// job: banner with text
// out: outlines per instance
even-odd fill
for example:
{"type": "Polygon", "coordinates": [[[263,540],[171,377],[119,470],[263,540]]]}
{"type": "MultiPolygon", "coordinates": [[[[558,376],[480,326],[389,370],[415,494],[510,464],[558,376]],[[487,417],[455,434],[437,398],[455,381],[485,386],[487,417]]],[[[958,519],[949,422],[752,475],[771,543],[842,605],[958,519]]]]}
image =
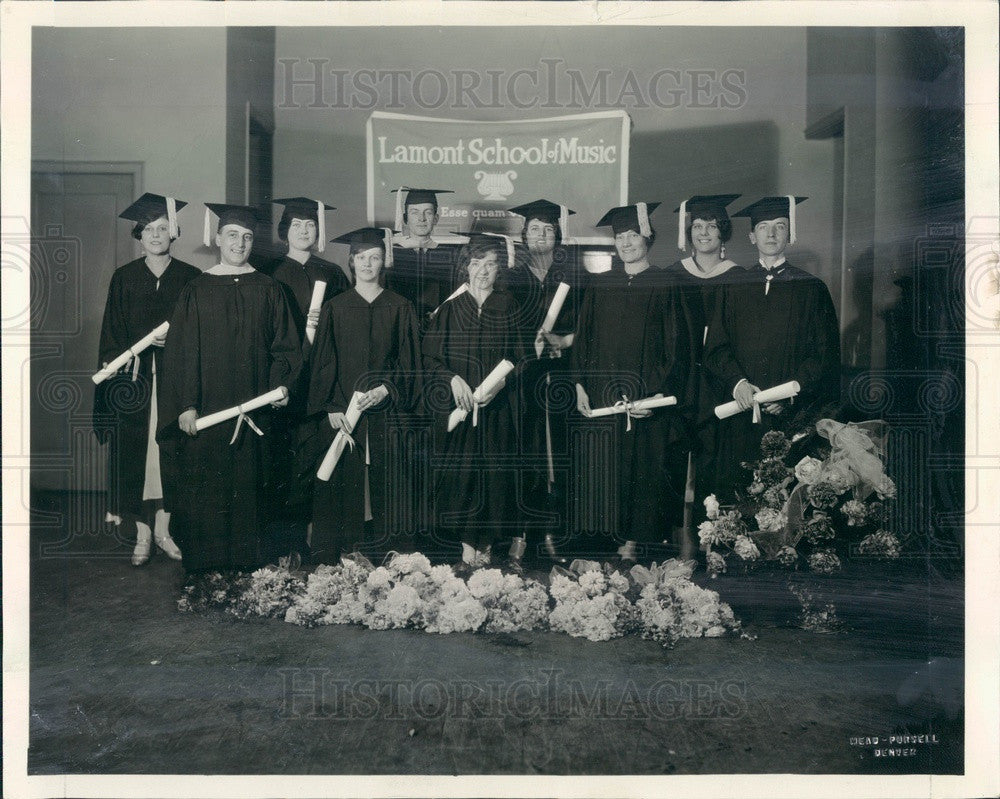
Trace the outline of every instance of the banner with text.
{"type": "Polygon", "coordinates": [[[394,189],[403,186],[454,190],[454,194],[439,195],[440,220],[435,237],[478,231],[520,234],[522,220],[505,209],[541,198],[566,205],[577,213],[569,219],[569,236],[578,243],[610,243],[610,231],[596,229],[593,224],[610,208],[628,203],[628,166],[630,119],[623,111],[612,111],[534,120],[500,121],[472,121],[431,118],[380,112],[372,113],[367,126],[368,223],[392,227],[396,210],[394,189]]]}

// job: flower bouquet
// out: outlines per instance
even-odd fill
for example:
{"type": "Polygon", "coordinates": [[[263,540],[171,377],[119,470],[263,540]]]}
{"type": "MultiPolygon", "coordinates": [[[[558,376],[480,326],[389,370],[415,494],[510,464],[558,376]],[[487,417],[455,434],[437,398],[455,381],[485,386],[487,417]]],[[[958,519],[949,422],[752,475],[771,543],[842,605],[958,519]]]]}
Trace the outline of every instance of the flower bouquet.
{"type": "Polygon", "coordinates": [[[729,605],[721,601],[717,593],[694,584],[690,579],[695,567],[695,562],[672,559],[648,568],[637,565],[630,570],[630,577],[640,589],[639,597],[635,604],[642,637],[660,642],[665,646],[672,646],[678,639],[688,637],[720,637],[730,630],[737,631],[741,627],[729,605]]]}
{"type": "Polygon", "coordinates": [[[538,629],[545,626],[549,613],[549,598],[546,589],[537,581],[510,574],[505,574],[497,569],[482,569],[473,573],[468,580],[468,591],[484,608],[487,615],[483,631],[490,633],[510,633],[538,629]]]}
{"type": "Polygon", "coordinates": [[[823,418],[815,424],[816,433],[829,444],[791,464],[788,459],[793,445],[782,431],[770,431],[762,437],[760,461],[744,465],[754,473],[743,502],[724,512],[713,494],[704,500],[708,519],[699,526],[699,539],[706,552],[708,571],[714,576],[727,570],[727,558],[748,566],[758,560],[776,561],[786,567],[797,567],[803,559],[814,573],[829,574],[839,570],[847,544],[858,541],[858,552],[875,557],[894,558],[900,555],[900,541],[882,526],[887,518],[886,503],[895,497],[896,487],[883,470],[883,423],[844,424],[823,418]]]}
{"type": "Polygon", "coordinates": [[[322,565],[309,575],[303,593],[297,596],[285,613],[284,621],[308,627],[348,623],[361,623],[365,609],[358,597],[360,588],[374,567],[362,554],[342,555],[340,563],[335,566],[322,565]]]}
{"type": "Polygon", "coordinates": [[[227,610],[240,618],[265,617],[284,617],[288,609],[305,590],[305,583],[286,568],[269,566],[257,570],[251,573],[243,584],[243,590],[236,595],[227,610]]]}
{"type": "Polygon", "coordinates": [[[598,562],[575,559],[566,570],[555,566],[550,575],[549,593],[557,603],[548,616],[550,629],[594,641],[604,641],[622,636],[634,627],[635,608],[626,596],[630,586],[628,578],[610,567],[603,569],[598,562]]]}

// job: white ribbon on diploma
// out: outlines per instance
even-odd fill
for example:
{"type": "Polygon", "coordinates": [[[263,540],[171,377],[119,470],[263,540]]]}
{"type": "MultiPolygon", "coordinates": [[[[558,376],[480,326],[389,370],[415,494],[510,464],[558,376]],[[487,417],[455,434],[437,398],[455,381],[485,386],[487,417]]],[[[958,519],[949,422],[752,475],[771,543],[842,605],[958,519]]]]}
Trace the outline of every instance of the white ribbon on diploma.
{"type": "MultiPolygon", "coordinates": [[[[622,400],[611,406],[595,409],[591,409],[589,413],[585,414],[589,419],[621,414],[626,414],[630,411],[639,410],[650,410],[661,407],[673,406],[677,404],[676,396],[664,396],[646,398],[632,402],[623,396],[622,400]]],[[[631,431],[631,416],[627,416],[626,432],[631,431]]]]}
{"type": "MultiPolygon", "coordinates": [[[[353,438],[342,430],[339,430],[324,457],[317,472],[317,478],[325,482],[329,480],[341,456],[348,445],[353,449],[355,445],[353,438]]],[[[346,426],[353,432],[363,412],[359,408],[359,404],[365,393],[356,391],[352,396],[345,414],[346,426]]]]}
{"type": "MultiPolygon", "coordinates": [[[[478,408],[483,402],[484,398],[498,389],[500,385],[515,368],[511,361],[504,359],[493,369],[473,392],[473,427],[478,424],[478,408]]],[[[452,431],[463,421],[467,418],[468,412],[457,407],[449,416],[447,428],[448,432],[452,431]]]]}
{"type": "Polygon", "coordinates": [[[196,430],[200,431],[233,418],[237,418],[237,423],[230,444],[235,442],[244,421],[259,435],[264,435],[247,415],[252,411],[287,398],[288,394],[287,388],[283,386],[279,387],[250,400],[227,409],[198,418],[195,424],[196,430]]]}
{"type": "MultiPolygon", "coordinates": [[[[309,307],[309,312],[310,316],[320,310],[327,285],[325,281],[318,281],[314,284],[309,307]]],[[[314,343],[316,329],[319,323],[310,317],[307,321],[305,335],[310,344],[314,343]]]]}
{"type": "MultiPolygon", "coordinates": [[[[137,358],[139,354],[150,346],[155,339],[166,335],[169,328],[169,322],[163,322],[121,354],[92,376],[92,380],[96,386],[107,379],[128,363],[133,358],[137,358]]],[[[138,360],[136,360],[136,366],[133,371],[133,380],[136,380],[138,360]]]]}
{"type": "Polygon", "coordinates": [[[544,319],[535,342],[536,357],[541,358],[545,343],[543,334],[551,332],[561,311],[566,298],[570,290],[570,286],[564,282],[560,282],[553,297],[552,301],[544,319]]]}
{"type": "MultiPolygon", "coordinates": [[[[760,423],[760,404],[779,401],[792,398],[800,392],[800,384],[796,381],[790,381],[770,388],[759,391],[753,395],[753,423],[760,423]]],[[[715,414],[720,420],[734,416],[742,412],[736,400],[716,406],[715,414]]]]}

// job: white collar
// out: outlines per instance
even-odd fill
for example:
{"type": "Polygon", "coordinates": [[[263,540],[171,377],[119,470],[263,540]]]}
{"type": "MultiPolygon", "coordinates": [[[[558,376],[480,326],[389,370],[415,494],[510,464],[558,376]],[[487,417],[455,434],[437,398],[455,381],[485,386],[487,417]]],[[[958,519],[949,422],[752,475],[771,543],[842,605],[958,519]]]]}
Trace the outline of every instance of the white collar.
{"type": "Polygon", "coordinates": [[[697,264],[693,256],[682,258],[681,262],[687,272],[698,278],[705,279],[717,276],[723,274],[736,265],[733,261],[726,259],[720,262],[714,267],[712,271],[707,273],[702,271],[697,264]]]}
{"type": "Polygon", "coordinates": [[[219,263],[207,270],[208,273],[215,275],[224,275],[245,274],[256,271],[252,266],[246,265],[238,267],[226,265],[219,263]]]}
{"type": "Polygon", "coordinates": [[[786,260],[784,256],[781,256],[777,262],[769,268],[770,267],[765,266],[762,260],[758,262],[762,268],[769,272],[770,272],[785,264],[786,260]]]}
{"type": "Polygon", "coordinates": [[[410,235],[405,236],[401,234],[397,234],[393,239],[393,244],[403,249],[433,249],[438,247],[439,243],[432,238],[430,239],[429,243],[422,243],[416,238],[410,235]]]}

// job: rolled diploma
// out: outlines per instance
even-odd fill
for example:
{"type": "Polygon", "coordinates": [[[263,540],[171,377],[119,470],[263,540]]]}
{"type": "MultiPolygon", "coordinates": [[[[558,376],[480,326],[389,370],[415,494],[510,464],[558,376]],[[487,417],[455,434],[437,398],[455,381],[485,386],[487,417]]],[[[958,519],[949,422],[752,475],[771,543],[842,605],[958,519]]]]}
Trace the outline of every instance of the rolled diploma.
{"type": "MultiPolygon", "coordinates": [[[[347,444],[347,437],[342,431],[338,431],[317,472],[317,478],[323,481],[329,480],[347,444]]],[[[362,412],[359,408],[359,402],[365,393],[356,391],[352,396],[345,414],[348,425],[352,431],[360,419],[362,412]]]]}
{"type": "MultiPolygon", "coordinates": [[[[561,311],[562,307],[571,287],[566,282],[560,282],[553,297],[552,301],[540,328],[541,332],[547,333],[551,332],[561,311]]],[[[536,353],[539,358],[544,348],[544,342],[536,342],[536,353]]]]}
{"type": "MultiPolygon", "coordinates": [[[[631,408],[635,410],[649,410],[660,407],[673,406],[677,404],[677,400],[675,396],[669,396],[665,397],[652,397],[639,400],[631,404],[631,408]]],[[[627,413],[628,407],[623,404],[591,410],[590,417],[602,417],[606,416],[627,413]]]]}
{"type": "MultiPolygon", "coordinates": [[[[325,281],[317,281],[314,285],[309,307],[309,313],[311,314],[320,309],[327,285],[325,281]]],[[[308,319],[306,327],[306,337],[311,345],[314,341],[315,333],[318,323],[308,319]]]]}
{"type": "MultiPolygon", "coordinates": [[[[473,392],[473,399],[477,404],[482,402],[484,397],[493,392],[498,386],[515,368],[511,361],[504,359],[493,369],[473,392]]],[[[456,407],[449,416],[447,429],[449,433],[468,416],[468,412],[456,407]]]]}
{"type": "Polygon", "coordinates": [[[163,322],[131,347],[113,360],[105,367],[92,376],[93,383],[99,384],[108,378],[129,362],[130,359],[149,347],[154,339],[166,335],[169,328],[169,322],[163,322]]]}
{"type": "MultiPolygon", "coordinates": [[[[791,398],[800,393],[800,386],[797,381],[791,381],[754,393],[753,401],[758,404],[778,401],[791,398]]],[[[715,415],[720,419],[728,418],[741,412],[739,405],[735,400],[715,407],[715,415]]]]}
{"type": "Polygon", "coordinates": [[[288,394],[287,388],[283,386],[279,387],[239,405],[200,417],[196,421],[196,430],[200,431],[217,424],[236,417],[243,413],[245,414],[280,400],[287,398],[288,394]]]}

